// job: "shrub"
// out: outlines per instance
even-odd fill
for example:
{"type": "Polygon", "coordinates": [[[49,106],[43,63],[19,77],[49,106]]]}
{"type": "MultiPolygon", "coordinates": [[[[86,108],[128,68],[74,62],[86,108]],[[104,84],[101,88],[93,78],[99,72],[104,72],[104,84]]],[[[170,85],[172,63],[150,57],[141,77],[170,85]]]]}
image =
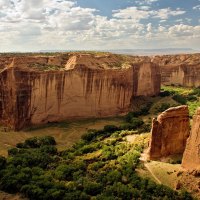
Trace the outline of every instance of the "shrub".
{"type": "Polygon", "coordinates": [[[187,97],[188,102],[189,101],[193,101],[191,102],[196,101],[199,99],[195,96],[191,95],[187,97]]]}
{"type": "Polygon", "coordinates": [[[38,148],[42,146],[49,145],[56,145],[56,143],[55,139],[51,136],[46,136],[42,137],[36,137],[30,138],[26,140],[25,139],[24,145],[22,144],[18,144],[18,146],[20,146],[22,148],[38,148]]]}
{"type": "Polygon", "coordinates": [[[134,129],[138,128],[145,123],[140,119],[138,118],[132,118],[131,123],[132,128],[134,129]]]}
{"type": "Polygon", "coordinates": [[[24,144],[26,148],[38,148],[40,146],[38,142],[39,142],[37,137],[32,137],[34,138],[30,138],[24,141],[26,142],[24,144]]]}
{"type": "Polygon", "coordinates": [[[98,136],[108,137],[114,132],[120,130],[120,128],[114,125],[106,125],[103,130],[90,130],[85,134],[81,137],[84,141],[90,142],[95,140],[98,136]]]}
{"type": "Polygon", "coordinates": [[[8,150],[8,155],[10,156],[14,156],[18,154],[19,152],[20,151],[16,148],[12,148],[8,150]]]}
{"type": "Polygon", "coordinates": [[[196,96],[200,97],[200,87],[196,88],[192,89],[194,90],[188,95],[198,95],[196,96]]]}
{"type": "Polygon", "coordinates": [[[50,136],[46,136],[38,138],[40,142],[41,146],[48,145],[56,145],[56,141],[55,141],[54,137],[50,136]]]}
{"type": "Polygon", "coordinates": [[[85,192],[90,195],[94,196],[100,193],[101,193],[102,189],[102,185],[98,183],[94,182],[87,181],[87,183],[86,181],[83,185],[84,189],[84,193],[85,192]]]}
{"type": "Polygon", "coordinates": [[[175,101],[183,105],[185,105],[187,102],[186,98],[184,96],[180,95],[176,94],[178,95],[174,95],[173,98],[175,101]]]}
{"type": "Polygon", "coordinates": [[[54,146],[49,145],[45,145],[41,147],[40,150],[42,152],[53,155],[57,154],[57,148],[54,146]]]}
{"type": "Polygon", "coordinates": [[[18,148],[26,148],[26,145],[23,143],[19,143],[15,146],[18,148]]]}
{"type": "Polygon", "coordinates": [[[171,95],[170,91],[161,91],[159,95],[161,97],[166,97],[171,95]]]}
{"type": "Polygon", "coordinates": [[[89,195],[85,194],[84,192],[78,191],[71,191],[73,192],[66,193],[64,197],[63,196],[63,200],[90,200],[91,199],[89,195]]]}
{"type": "Polygon", "coordinates": [[[156,108],[157,112],[162,112],[168,109],[169,107],[170,109],[170,104],[168,103],[163,103],[158,107],[156,108]]]}
{"type": "Polygon", "coordinates": [[[131,112],[130,112],[126,115],[125,116],[125,120],[127,123],[131,123],[132,119],[132,118],[136,118],[140,116],[144,116],[149,114],[149,111],[153,103],[152,102],[148,102],[146,105],[146,106],[141,107],[139,111],[131,112]]]}
{"type": "Polygon", "coordinates": [[[103,128],[104,132],[112,133],[119,130],[119,128],[117,126],[113,125],[108,125],[104,126],[104,130],[103,128]]]}
{"type": "Polygon", "coordinates": [[[1,155],[0,158],[0,170],[4,169],[6,166],[6,158],[2,157],[1,155]]]}
{"type": "Polygon", "coordinates": [[[120,182],[122,177],[122,174],[117,170],[112,170],[108,172],[106,176],[107,184],[112,184],[116,182],[120,182]]]}
{"type": "Polygon", "coordinates": [[[60,165],[56,168],[54,172],[55,176],[56,179],[63,180],[71,180],[72,178],[72,173],[76,171],[76,167],[72,165],[68,165],[62,164],[60,165]]]}
{"type": "Polygon", "coordinates": [[[95,130],[87,130],[89,131],[85,134],[81,136],[81,139],[89,142],[95,139],[97,135],[98,132],[95,130]]]}
{"type": "Polygon", "coordinates": [[[139,128],[138,132],[141,133],[146,133],[151,131],[151,124],[149,123],[145,124],[144,124],[139,128]]]}

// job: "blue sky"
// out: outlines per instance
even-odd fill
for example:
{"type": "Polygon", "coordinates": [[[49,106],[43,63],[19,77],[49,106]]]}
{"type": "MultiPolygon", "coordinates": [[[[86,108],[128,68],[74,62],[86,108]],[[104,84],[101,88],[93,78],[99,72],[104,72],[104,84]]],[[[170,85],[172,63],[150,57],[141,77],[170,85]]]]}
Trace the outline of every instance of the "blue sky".
{"type": "Polygon", "coordinates": [[[200,0],[0,0],[0,34],[1,40],[0,51],[28,51],[49,50],[91,50],[122,49],[133,49],[178,48],[187,48],[200,49],[200,0]]]}

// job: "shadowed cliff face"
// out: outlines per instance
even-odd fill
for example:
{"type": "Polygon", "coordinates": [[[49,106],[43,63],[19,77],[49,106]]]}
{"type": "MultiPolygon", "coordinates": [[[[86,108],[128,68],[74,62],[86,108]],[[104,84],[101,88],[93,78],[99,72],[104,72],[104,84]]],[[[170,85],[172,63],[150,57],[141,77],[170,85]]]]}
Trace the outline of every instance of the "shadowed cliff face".
{"type": "MultiPolygon", "coordinates": [[[[18,131],[25,126],[32,124],[38,124],[59,121],[67,119],[78,118],[101,117],[112,116],[125,113],[129,111],[132,99],[136,96],[142,95],[147,96],[157,95],[160,91],[160,71],[158,66],[152,63],[134,64],[129,63],[129,67],[123,69],[115,67],[114,69],[108,68],[108,64],[109,59],[105,62],[100,62],[98,58],[98,64],[96,68],[89,62],[87,67],[87,62],[80,64],[83,62],[72,63],[69,66],[68,59],[58,58],[54,61],[52,57],[50,62],[60,68],[56,70],[41,71],[36,68],[40,65],[45,68],[49,66],[49,58],[32,58],[23,63],[23,58],[15,58],[0,74],[0,122],[18,131]],[[104,70],[102,66],[107,66],[104,70]],[[67,65],[67,69],[63,68],[67,65]]],[[[115,57],[112,61],[113,67],[117,61],[115,57]]],[[[95,62],[94,57],[91,62],[95,62]]]]}

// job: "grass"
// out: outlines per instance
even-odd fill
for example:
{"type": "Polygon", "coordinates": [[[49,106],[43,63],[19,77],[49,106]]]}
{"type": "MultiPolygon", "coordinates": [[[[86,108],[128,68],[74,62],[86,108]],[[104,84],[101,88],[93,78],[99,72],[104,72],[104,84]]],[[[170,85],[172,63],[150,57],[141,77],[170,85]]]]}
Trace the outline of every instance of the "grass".
{"type": "Polygon", "coordinates": [[[7,150],[13,147],[18,143],[23,142],[28,138],[34,137],[37,136],[51,136],[55,137],[57,144],[58,151],[59,150],[63,150],[71,146],[80,139],[83,134],[87,132],[88,129],[101,129],[106,125],[110,124],[111,125],[119,125],[123,122],[121,118],[107,118],[105,119],[92,119],[84,120],[73,122],[63,122],[55,124],[49,124],[42,126],[33,127],[23,131],[17,132],[9,131],[11,132],[4,132],[0,130],[0,155],[7,156],[7,150]]]}

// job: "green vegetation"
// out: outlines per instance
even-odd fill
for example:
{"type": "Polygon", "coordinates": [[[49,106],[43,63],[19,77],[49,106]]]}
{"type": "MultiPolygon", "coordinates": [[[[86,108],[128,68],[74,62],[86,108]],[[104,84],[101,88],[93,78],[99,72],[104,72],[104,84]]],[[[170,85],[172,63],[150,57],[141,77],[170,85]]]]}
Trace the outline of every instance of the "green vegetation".
{"type": "Polygon", "coordinates": [[[43,64],[44,65],[40,64],[33,64],[28,67],[42,71],[55,71],[64,70],[64,66],[51,65],[43,64]]]}
{"type": "Polygon", "coordinates": [[[110,199],[181,199],[192,199],[188,193],[180,194],[166,186],[162,185],[158,185],[149,179],[139,177],[135,170],[140,164],[139,157],[146,143],[147,134],[137,135],[133,143],[126,142],[126,137],[123,137],[125,131],[121,131],[117,126],[109,125],[102,130],[89,130],[87,134],[82,136],[82,138],[70,148],[62,152],[58,152],[55,146],[56,144],[54,138],[49,136],[41,137],[36,137],[28,139],[23,143],[18,144],[16,147],[9,150],[9,155],[7,159],[0,157],[0,189],[6,192],[13,193],[21,192],[26,197],[32,200],[43,200],[47,199],[56,200],[68,199],[73,200],[95,199],[99,200],[110,199]]]}
{"type": "Polygon", "coordinates": [[[160,106],[156,107],[157,112],[162,112],[166,110],[172,106],[168,103],[162,103],[160,106]]]}
{"type": "Polygon", "coordinates": [[[194,115],[195,111],[199,106],[200,108],[200,100],[199,102],[200,94],[200,88],[186,88],[182,87],[168,86],[163,86],[162,88],[163,92],[161,92],[161,96],[162,96],[164,92],[164,94],[168,94],[168,95],[173,97],[171,98],[181,105],[188,105],[189,109],[190,115],[191,118],[194,115]]]}

